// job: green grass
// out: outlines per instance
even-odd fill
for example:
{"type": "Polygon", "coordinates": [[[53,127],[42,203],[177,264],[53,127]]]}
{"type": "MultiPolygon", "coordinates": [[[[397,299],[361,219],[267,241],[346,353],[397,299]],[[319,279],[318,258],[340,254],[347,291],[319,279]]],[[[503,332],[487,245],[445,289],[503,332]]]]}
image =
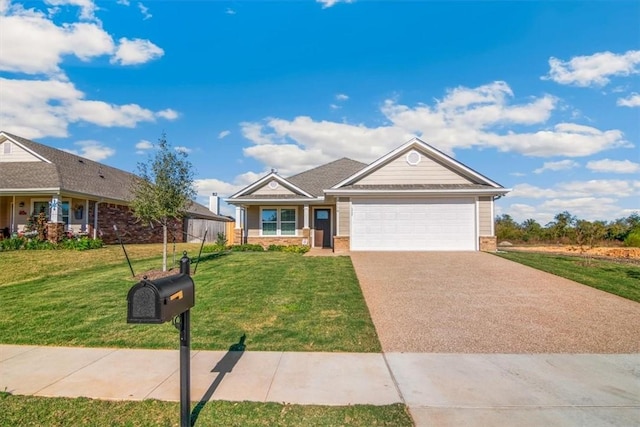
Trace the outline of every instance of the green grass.
{"type": "MultiPolygon", "coordinates": [[[[148,400],[140,402],[120,402],[93,400],[85,398],[47,398],[27,396],[16,396],[0,392],[0,426],[90,426],[95,427],[130,426],[179,426],[179,403],[148,400]]],[[[342,407],[288,405],[265,403],[211,401],[207,403],[198,415],[195,426],[330,426],[411,426],[412,423],[405,406],[400,404],[384,406],[359,405],[342,407]]]]}
{"type": "MultiPolygon", "coordinates": [[[[196,288],[196,304],[192,311],[191,334],[193,349],[225,350],[246,333],[246,350],[379,352],[380,346],[350,260],[346,257],[304,257],[298,254],[267,253],[234,253],[216,258],[206,258],[199,265],[194,280],[196,288]]],[[[0,284],[0,300],[4,303],[0,315],[0,329],[11,332],[0,335],[0,343],[11,344],[175,349],[178,345],[178,333],[170,323],[159,325],[132,325],[126,323],[127,292],[135,283],[118,247],[83,252],[53,251],[20,251],[3,253],[0,257],[0,271],[4,272],[0,284]]],[[[159,267],[159,245],[145,246],[127,248],[135,262],[134,266],[136,273],[159,267]]],[[[184,246],[192,256],[197,254],[197,247],[184,246]]]]}
{"type": "Polygon", "coordinates": [[[589,263],[582,257],[520,252],[501,252],[497,254],[504,258],[550,273],[626,298],[640,303],[640,266],[627,263],[620,263],[597,259],[592,259],[589,263]]]}

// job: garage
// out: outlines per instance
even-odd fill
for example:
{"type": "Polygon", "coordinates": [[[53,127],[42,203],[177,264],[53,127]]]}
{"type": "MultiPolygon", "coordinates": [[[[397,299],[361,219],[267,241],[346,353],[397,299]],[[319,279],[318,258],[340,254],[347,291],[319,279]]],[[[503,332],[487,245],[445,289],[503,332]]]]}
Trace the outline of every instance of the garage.
{"type": "Polygon", "coordinates": [[[476,205],[475,198],[461,197],[459,198],[364,198],[352,199],[351,234],[351,250],[373,251],[472,251],[477,249],[476,224],[476,205]]]}

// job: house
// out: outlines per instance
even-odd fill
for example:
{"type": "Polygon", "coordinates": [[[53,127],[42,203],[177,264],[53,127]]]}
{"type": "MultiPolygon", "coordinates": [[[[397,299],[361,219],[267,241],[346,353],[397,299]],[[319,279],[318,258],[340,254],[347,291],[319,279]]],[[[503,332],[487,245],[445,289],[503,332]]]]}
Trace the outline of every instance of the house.
{"type": "MultiPolygon", "coordinates": [[[[162,227],[144,226],[134,220],[129,204],[132,199],[131,184],[136,175],[5,132],[0,132],[0,228],[5,234],[23,231],[30,216],[42,212],[47,216],[48,239],[57,241],[65,231],[101,238],[106,243],[117,243],[116,230],[125,243],[143,243],[162,242],[162,227]]],[[[208,235],[214,239],[217,231],[224,231],[231,219],[213,212],[204,206],[193,202],[184,221],[177,221],[171,230],[177,241],[181,242],[199,238],[190,234],[189,230],[202,229],[202,223],[210,227],[208,235]]]]}
{"type": "Polygon", "coordinates": [[[401,251],[405,250],[496,251],[496,241],[494,230],[494,200],[506,194],[509,190],[415,137],[401,146],[368,165],[350,159],[344,158],[286,178],[273,171],[225,200],[236,207],[235,239],[266,246],[273,244],[292,244],[331,248],[336,252],[373,250],[401,251]]]}

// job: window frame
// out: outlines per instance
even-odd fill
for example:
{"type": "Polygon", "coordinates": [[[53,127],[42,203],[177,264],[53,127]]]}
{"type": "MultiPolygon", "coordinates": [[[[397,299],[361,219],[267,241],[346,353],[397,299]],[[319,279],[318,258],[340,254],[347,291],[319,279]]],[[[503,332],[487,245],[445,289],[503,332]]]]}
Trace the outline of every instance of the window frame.
{"type": "Polygon", "coordinates": [[[295,206],[292,207],[288,206],[261,206],[259,214],[260,234],[261,237],[296,237],[298,233],[297,225],[298,221],[298,208],[295,206]],[[264,226],[265,222],[263,216],[264,211],[276,211],[276,221],[265,221],[270,224],[276,222],[276,227],[275,234],[265,234],[264,226]],[[293,211],[293,220],[282,220],[282,210],[289,210],[293,211]],[[293,224],[293,234],[284,234],[282,228],[282,224],[293,224]]]}

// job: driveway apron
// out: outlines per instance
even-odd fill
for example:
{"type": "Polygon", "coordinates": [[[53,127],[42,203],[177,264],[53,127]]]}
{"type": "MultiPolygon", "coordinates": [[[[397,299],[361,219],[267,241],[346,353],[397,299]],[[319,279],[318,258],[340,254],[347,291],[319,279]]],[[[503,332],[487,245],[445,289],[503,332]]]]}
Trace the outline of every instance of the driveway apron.
{"type": "Polygon", "coordinates": [[[384,351],[389,352],[468,353],[640,353],[640,304],[611,294],[486,253],[476,252],[352,252],[351,258],[384,351]]]}

